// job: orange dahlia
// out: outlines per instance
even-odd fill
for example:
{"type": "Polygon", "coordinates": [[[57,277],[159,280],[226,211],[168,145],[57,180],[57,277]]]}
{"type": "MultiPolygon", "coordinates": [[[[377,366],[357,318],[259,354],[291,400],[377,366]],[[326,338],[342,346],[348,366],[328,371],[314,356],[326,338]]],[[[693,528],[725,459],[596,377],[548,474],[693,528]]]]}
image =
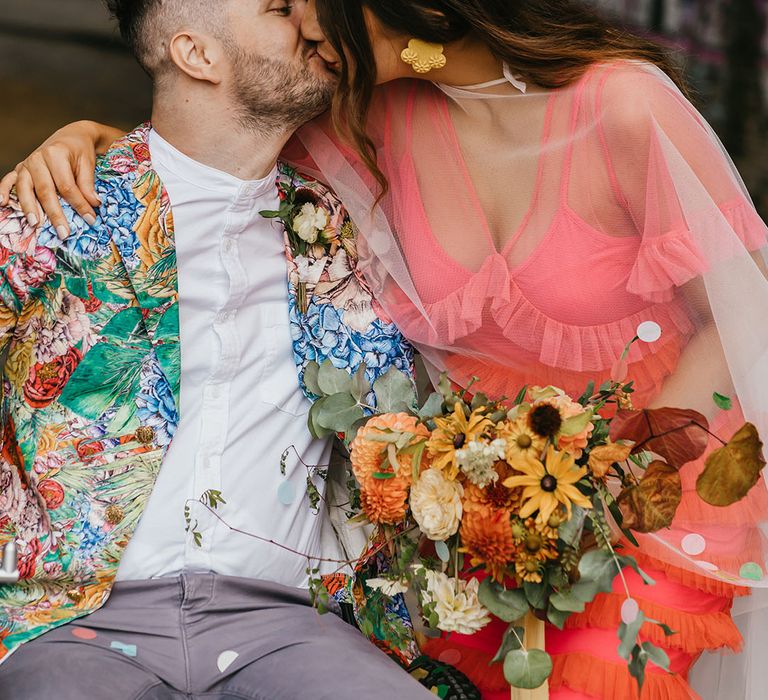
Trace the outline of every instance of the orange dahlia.
{"type": "Polygon", "coordinates": [[[407,511],[409,490],[411,474],[409,469],[401,469],[397,475],[388,479],[383,479],[370,476],[361,483],[361,505],[368,519],[375,524],[395,524],[401,522],[405,517],[407,511]]]}
{"type": "MultiPolygon", "coordinates": [[[[361,428],[350,446],[351,453],[350,458],[353,471],[359,482],[363,484],[375,473],[394,473],[391,464],[382,470],[382,465],[387,454],[390,443],[375,439],[392,435],[397,435],[405,433],[411,433],[415,436],[413,442],[423,438],[429,438],[429,432],[425,426],[419,423],[415,417],[405,413],[379,415],[373,417],[365,426],[361,428]]],[[[398,469],[398,474],[410,481],[412,473],[412,456],[407,454],[397,455],[398,469]]]]}
{"type": "Polygon", "coordinates": [[[471,566],[484,565],[494,580],[502,581],[508,564],[515,554],[516,548],[512,532],[509,511],[481,506],[465,512],[462,521],[460,531],[463,547],[459,550],[471,556],[471,566]]]}

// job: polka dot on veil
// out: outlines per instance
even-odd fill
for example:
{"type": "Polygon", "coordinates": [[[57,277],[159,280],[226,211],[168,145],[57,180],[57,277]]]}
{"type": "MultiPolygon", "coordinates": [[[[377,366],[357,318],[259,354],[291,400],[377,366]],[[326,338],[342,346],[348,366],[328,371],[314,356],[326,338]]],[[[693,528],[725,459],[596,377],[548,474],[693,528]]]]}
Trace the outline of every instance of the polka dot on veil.
{"type": "Polygon", "coordinates": [[[697,556],[704,552],[706,548],[706,542],[703,536],[695,533],[686,535],[682,540],[681,543],[682,550],[688,555],[693,556],[697,556]]]}

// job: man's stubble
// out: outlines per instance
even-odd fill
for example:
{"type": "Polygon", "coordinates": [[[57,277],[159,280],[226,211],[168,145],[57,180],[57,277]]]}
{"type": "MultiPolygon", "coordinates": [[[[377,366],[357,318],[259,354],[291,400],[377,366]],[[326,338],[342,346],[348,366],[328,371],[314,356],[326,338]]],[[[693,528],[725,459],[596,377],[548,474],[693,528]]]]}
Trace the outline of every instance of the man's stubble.
{"type": "Polygon", "coordinates": [[[243,128],[266,135],[296,129],[329,109],[337,82],[330,76],[323,78],[313,73],[307,61],[303,60],[300,64],[249,54],[239,47],[230,44],[228,48],[231,53],[234,80],[232,94],[238,113],[238,118],[243,128]]]}

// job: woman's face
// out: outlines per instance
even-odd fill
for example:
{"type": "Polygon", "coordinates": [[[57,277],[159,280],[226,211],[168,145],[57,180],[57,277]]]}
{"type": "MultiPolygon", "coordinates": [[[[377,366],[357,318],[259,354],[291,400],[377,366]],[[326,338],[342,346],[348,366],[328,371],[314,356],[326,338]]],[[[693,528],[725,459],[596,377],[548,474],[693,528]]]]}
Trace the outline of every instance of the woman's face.
{"type": "MultiPolygon", "coordinates": [[[[400,58],[401,51],[408,45],[408,37],[396,35],[384,27],[368,8],[364,7],[365,18],[376,67],[377,84],[381,84],[405,77],[417,77],[400,58]]],[[[317,0],[309,0],[302,22],[301,29],[304,38],[317,44],[317,52],[326,62],[330,70],[337,73],[341,70],[340,56],[326,39],[318,21],[316,6],[317,0]]],[[[354,65],[350,65],[350,71],[354,71],[354,65]]]]}

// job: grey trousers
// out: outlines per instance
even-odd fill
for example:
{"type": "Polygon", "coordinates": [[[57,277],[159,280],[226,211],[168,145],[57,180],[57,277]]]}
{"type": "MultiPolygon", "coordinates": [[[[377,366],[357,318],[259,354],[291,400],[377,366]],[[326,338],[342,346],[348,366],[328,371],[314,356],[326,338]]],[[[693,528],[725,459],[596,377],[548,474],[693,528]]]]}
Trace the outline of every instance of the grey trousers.
{"type": "Polygon", "coordinates": [[[352,627],[333,614],[317,615],[304,591],[262,581],[211,574],[183,574],[179,577],[118,583],[105,607],[93,614],[52,631],[24,645],[0,666],[0,700],[190,700],[200,698],[227,700],[392,700],[434,700],[434,696],[352,627]]]}

